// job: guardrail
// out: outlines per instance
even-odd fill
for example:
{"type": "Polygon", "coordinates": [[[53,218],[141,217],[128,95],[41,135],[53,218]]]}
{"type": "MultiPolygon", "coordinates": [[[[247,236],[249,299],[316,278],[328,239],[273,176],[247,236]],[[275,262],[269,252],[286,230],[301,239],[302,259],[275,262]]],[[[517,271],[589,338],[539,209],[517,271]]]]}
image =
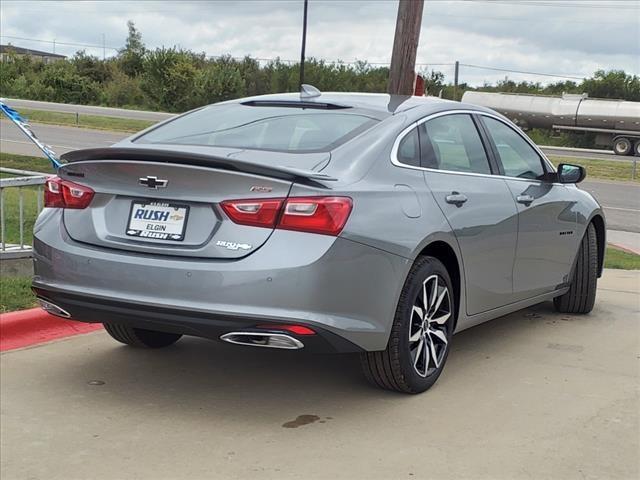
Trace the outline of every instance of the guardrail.
{"type": "MultiPolygon", "coordinates": [[[[43,186],[48,175],[43,173],[7,168],[0,168],[0,173],[10,174],[19,176],[0,179],[0,259],[22,258],[32,256],[33,249],[31,245],[25,241],[25,189],[36,186],[36,216],[43,209],[43,186]],[[10,243],[8,239],[10,235],[7,229],[7,218],[9,213],[13,214],[16,207],[18,211],[18,230],[17,243],[10,243]],[[17,191],[17,205],[15,205],[15,198],[8,199],[13,188],[17,191]]],[[[11,237],[15,236],[15,232],[11,232],[11,237]]]]}

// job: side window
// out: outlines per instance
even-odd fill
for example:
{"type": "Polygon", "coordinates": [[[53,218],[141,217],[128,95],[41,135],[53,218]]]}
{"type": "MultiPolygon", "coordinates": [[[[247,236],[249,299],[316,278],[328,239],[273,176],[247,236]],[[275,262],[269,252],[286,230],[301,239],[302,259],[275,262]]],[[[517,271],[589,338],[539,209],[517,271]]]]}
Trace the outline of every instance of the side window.
{"type": "Polygon", "coordinates": [[[420,125],[420,133],[422,152],[422,166],[428,168],[472,173],[491,174],[489,162],[479,134],[471,116],[466,114],[452,114],[435,118],[420,125]]]}
{"type": "Polygon", "coordinates": [[[420,146],[418,132],[417,128],[413,128],[408,134],[404,136],[399,145],[397,153],[397,160],[401,163],[418,167],[420,166],[420,146]]]}
{"type": "Polygon", "coordinates": [[[505,124],[492,118],[483,116],[483,120],[497,148],[502,165],[506,176],[533,179],[541,179],[545,173],[540,156],[522,137],[511,128],[505,124]]]}

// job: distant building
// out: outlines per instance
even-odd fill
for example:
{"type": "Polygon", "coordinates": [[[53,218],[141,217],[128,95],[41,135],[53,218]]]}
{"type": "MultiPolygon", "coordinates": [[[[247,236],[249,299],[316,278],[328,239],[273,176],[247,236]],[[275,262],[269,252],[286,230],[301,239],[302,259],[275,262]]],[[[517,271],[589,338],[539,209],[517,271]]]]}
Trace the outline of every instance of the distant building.
{"type": "Polygon", "coordinates": [[[10,54],[21,57],[22,56],[29,56],[36,60],[40,60],[46,64],[67,58],[66,56],[57,54],[35,50],[14,46],[10,44],[8,45],[0,45],[0,61],[6,61],[9,57],[10,54]]]}

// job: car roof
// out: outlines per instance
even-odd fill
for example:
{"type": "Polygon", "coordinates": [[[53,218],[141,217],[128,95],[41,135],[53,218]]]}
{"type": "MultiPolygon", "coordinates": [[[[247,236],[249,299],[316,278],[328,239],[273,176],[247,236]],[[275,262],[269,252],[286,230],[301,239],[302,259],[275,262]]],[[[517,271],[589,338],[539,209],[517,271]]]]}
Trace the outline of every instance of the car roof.
{"type": "Polygon", "coordinates": [[[460,108],[460,103],[442,99],[437,97],[426,97],[394,95],[378,93],[327,92],[323,92],[318,96],[310,98],[301,98],[300,94],[296,92],[263,95],[238,99],[222,103],[274,102],[301,103],[307,104],[312,103],[340,105],[364,111],[376,112],[382,116],[392,115],[404,112],[419,107],[423,110],[430,110],[437,111],[449,108],[460,108]]]}

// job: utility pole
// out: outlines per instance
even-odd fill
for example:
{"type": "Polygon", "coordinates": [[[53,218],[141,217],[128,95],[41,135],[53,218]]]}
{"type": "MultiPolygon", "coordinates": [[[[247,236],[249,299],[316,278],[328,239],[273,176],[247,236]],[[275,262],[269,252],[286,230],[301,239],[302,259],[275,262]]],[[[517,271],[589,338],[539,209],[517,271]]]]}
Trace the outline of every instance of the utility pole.
{"type": "Polygon", "coordinates": [[[56,40],[54,37],[52,44],[53,42],[53,52],[55,55],[56,51],[56,40]]]}
{"type": "Polygon", "coordinates": [[[301,49],[300,72],[300,81],[299,79],[300,87],[304,82],[304,70],[305,58],[306,40],[307,22],[308,0],[304,0],[303,15],[303,21],[302,42],[301,49]]]}
{"type": "Polygon", "coordinates": [[[105,35],[103,32],[102,36],[103,52],[103,62],[106,58],[106,44],[105,35]]]}
{"type": "Polygon", "coordinates": [[[457,92],[459,80],[459,61],[455,60],[454,75],[454,83],[453,100],[457,102],[457,92]]]}
{"type": "Polygon", "coordinates": [[[388,86],[388,93],[402,95],[413,95],[414,91],[416,57],[419,40],[424,0],[399,0],[398,10],[388,86]]]}

